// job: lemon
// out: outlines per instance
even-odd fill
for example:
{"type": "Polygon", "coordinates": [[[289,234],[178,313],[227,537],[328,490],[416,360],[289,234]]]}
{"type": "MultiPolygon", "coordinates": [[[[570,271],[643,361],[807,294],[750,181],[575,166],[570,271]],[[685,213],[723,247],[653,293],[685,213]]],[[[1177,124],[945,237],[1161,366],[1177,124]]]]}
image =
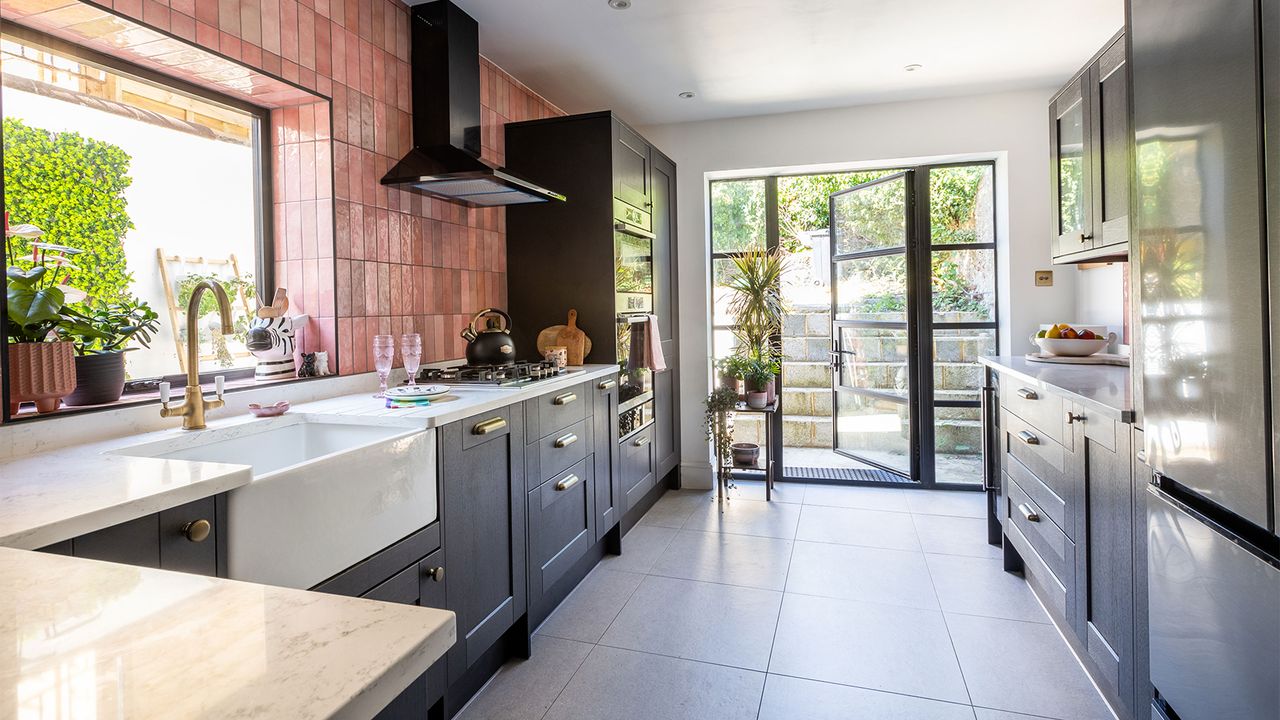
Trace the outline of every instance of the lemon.
{"type": "Polygon", "coordinates": [[[1046,333],[1045,337],[1052,339],[1061,339],[1063,332],[1060,326],[1055,324],[1046,333]]]}

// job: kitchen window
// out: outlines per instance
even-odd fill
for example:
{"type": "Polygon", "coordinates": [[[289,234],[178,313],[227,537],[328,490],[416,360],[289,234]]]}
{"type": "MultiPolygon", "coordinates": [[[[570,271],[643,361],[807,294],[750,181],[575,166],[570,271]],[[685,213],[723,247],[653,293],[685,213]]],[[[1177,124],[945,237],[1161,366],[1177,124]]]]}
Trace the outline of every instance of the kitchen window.
{"type": "Polygon", "coordinates": [[[197,343],[201,375],[250,375],[257,360],[245,349],[244,334],[264,288],[272,288],[267,111],[25,29],[10,26],[0,38],[0,69],[3,73],[4,204],[10,225],[31,224],[43,230],[41,238],[13,238],[11,263],[35,260],[32,242],[66,246],[83,251],[58,270],[59,282],[86,294],[76,307],[90,315],[109,305],[126,311],[145,305],[155,317],[148,348],[135,340],[126,345],[127,392],[154,389],[154,381],[165,376],[182,384],[188,343],[197,343]],[[221,335],[214,298],[207,293],[200,307],[197,338],[186,337],[186,309],[192,288],[203,279],[221,283],[232,301],[235,334],[221,335]]]}

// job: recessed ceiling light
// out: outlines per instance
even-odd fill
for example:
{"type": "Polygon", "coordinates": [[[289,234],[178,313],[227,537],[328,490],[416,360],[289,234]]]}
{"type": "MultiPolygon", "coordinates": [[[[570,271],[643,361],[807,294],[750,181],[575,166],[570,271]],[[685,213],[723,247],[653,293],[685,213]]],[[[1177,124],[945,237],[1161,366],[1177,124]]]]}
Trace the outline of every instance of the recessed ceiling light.
{"type": "Polygon", "coordinates": [[[683,91],[678,94],[678,97],[682,99],[692,99],[695,97],[695,93],[692,91],[683,91]]]}
{"type": "Polygon", "coordinates": [[[609,7],[616,10],[625,10],[630,8],[632,4],[631,0],[608,0],[609,7]]]}
{"type": "Polygon", "coordinates": [[[915,72],[923,69],[923,65],[914,63],[905,66],[904,69],[907,72],[915,72]]]}

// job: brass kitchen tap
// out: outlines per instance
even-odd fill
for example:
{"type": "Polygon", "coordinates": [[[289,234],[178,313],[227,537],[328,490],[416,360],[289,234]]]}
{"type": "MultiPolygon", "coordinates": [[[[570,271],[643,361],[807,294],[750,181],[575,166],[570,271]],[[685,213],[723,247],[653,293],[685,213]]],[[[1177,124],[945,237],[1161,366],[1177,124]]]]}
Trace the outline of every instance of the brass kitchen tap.
{"type": "Polygon", "coordinates": [[[204,397],[199,378],[199,362],[198,311],[204,291],[213,292],[217,300],[223,335],[231,335],[234,331],[230,301],[223,287],[218,283],[206,280],[196,284],[192,290],[187,309],[186,325],[187,333],[187,377],[184,403],[175,407],[169,407],[168,383],[161,383],[161,417],[181,417],[183,430],[205,429],[205,411],[223,406],[223,376],[215,377],[216,399],[208,400],[204,397]]]}

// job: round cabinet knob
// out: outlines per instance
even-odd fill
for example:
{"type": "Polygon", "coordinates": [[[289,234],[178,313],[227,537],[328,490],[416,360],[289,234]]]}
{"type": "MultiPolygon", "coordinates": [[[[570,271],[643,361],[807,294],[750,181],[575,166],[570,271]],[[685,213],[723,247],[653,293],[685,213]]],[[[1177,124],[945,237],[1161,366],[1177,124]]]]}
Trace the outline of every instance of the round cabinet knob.
{"type": "Polygon", "coordinates": [[[427,575],[437,582],[442,582],[444,578],[445,570],[444,566],[436,566],[438,567],[431,568],[426,571],[426,575],[427,575]]]}
{"type": "Polygon", "coordinates": [[[188,522],[182,526],[181,531],[184,537],[191,542],[198,543],[205,541],[211,535],[212,525],[207,519],[199,519],[197,520],[188,522]]]}

